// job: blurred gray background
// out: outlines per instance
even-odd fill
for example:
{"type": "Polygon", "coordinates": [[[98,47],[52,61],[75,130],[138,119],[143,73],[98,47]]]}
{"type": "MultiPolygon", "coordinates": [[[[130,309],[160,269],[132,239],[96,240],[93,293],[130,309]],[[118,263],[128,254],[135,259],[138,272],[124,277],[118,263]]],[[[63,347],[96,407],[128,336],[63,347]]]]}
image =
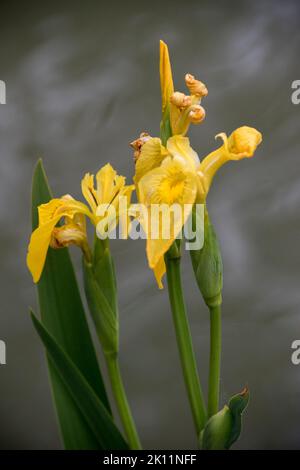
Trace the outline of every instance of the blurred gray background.
{"type": "MultiPolygon", "coordinates": [[[[216,146],[213,135],[222,131],[230,132],[244,123],[262,130],[264,141],[254,158],[226,165],[216,177],[209,198],[209,209],[221,242],[225,271],[223,328],[222,404],[247,384],[251,391],[251,402],[245,416],[242,436],[235,449],[300,449],[300,368],[291,364],[291,342],[300,338],[299,240],[300,230],[300,154],[299,125],[300,107],[291,103],[291,82],[300,78],[299,60],[300,44],[300,9],[297,1],[154,1],[23,2],[2,1],[0,8],[0,77],[7,85],[7,105],[0,105],[0,218],[1,295],[0,338],[7,344],[7,365],[0,367],[0,447],[4,449],[48,449],[61,448],[50,394],[43,350],[28,316],[28,306],[36,306],[35,289],[24,263],[30,231],[29,212],[31,175],[37,157],[42,156],[54,194],[59,196],[67,192],[80,199],[80,180],[86,171],[94,172],[108,160],[130,179],[133,172],[132,153],[127,144],[145,129],[155,135],[159,133],[160,105],[158,62],[158,45],[160,37],[169,44],[177,90],[184,90],[184,73],[192,72],[208,85],[209,94],[204,103],[208,116],[201,126],[193,128],[190,135],[193,147],[203,156],[216,146]]],[[[121,364],[129,397],[144,446],[155,449],[196,448],[194,430],[182,378],[166,290],[159,291],[147,266],[143,241],[116,241],[113,245],[119,282],[121,335],[121,364]]],[[[186,296],[195,348],[205,390],[207,382],[208,342],[208,315],[194,281],[187,252],[183,264],[186,296]]],[[[72,249],[75,262],[79,267],[79,253],[72,249]]]]}

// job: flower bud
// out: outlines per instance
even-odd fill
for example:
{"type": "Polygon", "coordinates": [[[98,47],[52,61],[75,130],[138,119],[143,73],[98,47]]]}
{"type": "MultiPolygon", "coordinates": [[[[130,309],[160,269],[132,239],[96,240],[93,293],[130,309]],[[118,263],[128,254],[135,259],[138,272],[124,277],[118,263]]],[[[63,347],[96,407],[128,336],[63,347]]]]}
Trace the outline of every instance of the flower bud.
{"type": "MultiPolygon", "coordinates": [[[[199,250],[191,250],[190,253],[195,276],[199,288],[205,302],[209,308],[213,308],[222,304],[223,268],[220,250],[217,238],[212,224],[209,219],[207,210],[205,207],[204,222],[204,246],[199,250]]],[[[196,217],[195,209],[193,211],[193,221],[196,217]]]]}
{"type": "Polygon", "coordinates": [[[205,116],[206,115],[205,110],[202,106],[198,105],[193,105],[192,107],[191,105],[191,110],[189,112],[188,117],[191,123],[195,124],[199,124],[204,120],[205,116]]]}
{"type": "Polygon", "coordinates": [[[190,74],[186,74],[185,77],[186,86],[187,86],[191,94],[201,98],[207,96],[208,92],[208,91],[204,83],[196,79],[195,78],[194,76],[190,74]]]}
{"type": "Polygon", "coordinates": [[[176,92],[172,94],[170,100],[172,104],[179,108],[186,108],[192,105],[192,101],[191,97],[180,92],[176,92]]]}

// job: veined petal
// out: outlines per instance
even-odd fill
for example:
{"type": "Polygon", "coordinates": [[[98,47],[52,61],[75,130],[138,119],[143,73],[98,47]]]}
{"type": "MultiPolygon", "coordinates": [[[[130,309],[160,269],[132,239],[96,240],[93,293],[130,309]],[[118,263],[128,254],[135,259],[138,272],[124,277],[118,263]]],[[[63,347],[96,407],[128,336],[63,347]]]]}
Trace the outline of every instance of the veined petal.
{"type": "Polygon", "coordinates": [[[180,161],[168,157],[165,158],[160,167],[155,168],[143,176],[138,185],[140,193],[140,201],[148,206],[151,204],[166,204],[170,205],[174,203],[189,203],[194,200],[196,183],[195,173],[190,171],[186,165],[180,161]]]}
{"type": "Polygon", "coordinates": [[[162,114],[164,112],[172,94],[173,94],[174,90],[171,65],[169,57],[168,47],[167,44],[160,40],[160,80],[161,84],[162,106],[162,114]]]}
{"type": "Polygon", "coordinates": [[[100,169],[97,173],[96,177],[97,183],[97,187],[98,203],[101,204],[106,204],[104,203],[110,204],[116,195],[125,184],[125,177],[117,175],[117,173],[114,169],[110,164],[106,164],[105,166],[100,169]]]}
{"type": "Polygon", "coordinates": [[[187,171],[186,166],[168,157],[159,168],[155,168],[144,176],[139,183],[140,202],[146,205],[148,212],[148,223],[145,231],[147,236],[147,255],[150,268],[154,269],[157,264],[169,248],[181,230],[189,215],[196,197],[197,187],[197,178],[194,172],[187,171]]]}
{"type": "Polygon", "coordinates": [[[120,193],[120,199],[118,196],[119,202],[118,200],[118,205],[116,209],[116,211],[118,215],[119,223],[121,224],[122,234],[122,238],[127,238],[130,229],[130,225],[129,206],[130,208],[132,194],[136,186],[132,185],[127,185],[129,186],[124,186],[120,193]],[[123,203],[124,201],[125,199],[125,203],[123,203]]]}
{"type": "Polygon", "coordinates": [[[140,154],[136,162],[135,173],[135,183],[137,184],[144,175],[161,164],[163,160],[168,154],[168,152],[165,147],[161,144],[161,140],[158,138],[154,138],[150,137],[144,144],[141,148],[140,154]]]}
{"type": "Polygon", "coordinates": [[[90,206],[91,209],[93,213],[95,213],[97,208],[98,202],[97,192],[96,191],[94,185],[94,175],[87,172],[81,182],[81,185],[82,193],[84,197],[90,206]]]}
{"type": "Polygon", "coordinates": [[[191,146],[188,138],[181,135],[176,135],[169,138],[167,142],[167,148],[169,152],[173,157],[185,162],[190,165],[192,170],[198,168],[200,161],[197,153],[193,150],[191,146]]]}

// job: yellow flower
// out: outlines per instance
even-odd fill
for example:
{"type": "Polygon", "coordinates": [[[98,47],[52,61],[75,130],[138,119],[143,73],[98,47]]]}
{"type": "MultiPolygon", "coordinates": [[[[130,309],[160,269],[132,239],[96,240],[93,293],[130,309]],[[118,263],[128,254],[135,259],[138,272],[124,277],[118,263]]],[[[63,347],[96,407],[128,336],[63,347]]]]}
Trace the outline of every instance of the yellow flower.
{"type": "Polygon", "coordinates": [[[190,145],[188,138],[181,135],[176,135],[169,138],[165,147],[159,138],[148,137],[146,142],[141,146],[139,156],[136,162],[135,180],[139,202],[146,207],[146,215],[140,217],[140,221],[146,233],[147,241],[146,251],[150,268],[154,271],[159,287],[162,288],[162,277],[165,272],[164,256],[180,232],[189,215],[195,202],[204,203],[208,193],[215,172],[226,162],[230,160],[238,160],[253,155],[262,138],[261,134],[255,129],[245,126],[234,131],[228,139],[225,134],[218,134],[223,140],[223,145],[203,159],[201,163],[197,154],[190,145]],[[152,213],[155,205],[177,206],[181,210],[169,213],[170,228],[166,237],[161,219],[167,215],[152,213]]]}
{"type": "Polygon", "coordinates": [[[74,199],[69,195],[54,199],[38,207],[39,225],[37,229],[32,233],[28,249],[27,260],[27,265],[33,277],[34,282],[38,282],[42,273],[49,245],[54,248],[59,248],[73,244],[80,246],[86,255],[89,251],[85,225],[85,217],[87,216],[96,227],[101,218],[97,214],[98,206],[104,204],[108,208],[112,205],[118,214],[120,196],[125,196],[129,205],[133,186],[126,186],[124,177],[117,174],[109,163],[99,170],[96,176],[96,180],[97,184],[95,189],[94,182],[94,175],[87,173],[84,177],[81,184],[82,192],[90,207],[83,203],[74,199]],[[57,227],[58,222],[64,218],[64,224],[57,227]]]}
{"type": "Polygon", "coordinates": [[[163,288],[161,279],[165,271],[164,255],[180,232],[190,213],[196,198],[197,190],[197,169],[199,165],[199,160],[197,154],[190,146],[188,138],[181,136],[174,136],[168,139],[166,147],[163,146],[160,139],[150,137],[141,148],[139,157],[136,163],[135,181],[139,202],[147,208],[147,217],[141,217],[140,221],[146,233],[147,239],[147,255],[150,268],[154,271],[159,287],[163,288]],[[165,237],[162,221],[163,214],[154,213],[155,206],[162,208],[164,204],[167,208],[175,204],[178,210],[169,212],[169,231],[165,237]]]}

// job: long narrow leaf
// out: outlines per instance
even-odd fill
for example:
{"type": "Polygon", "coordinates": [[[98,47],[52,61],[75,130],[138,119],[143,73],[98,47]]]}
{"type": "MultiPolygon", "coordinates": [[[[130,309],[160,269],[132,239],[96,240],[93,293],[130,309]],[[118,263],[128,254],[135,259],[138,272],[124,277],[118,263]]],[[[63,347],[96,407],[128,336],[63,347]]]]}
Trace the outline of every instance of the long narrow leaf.
{"type": "Polygon", "coordinates": [[[32,312],[31,317],[34,325],[47,351],[48,357],[60,376],[81,412],[100,447],[106,449],[120,449],[118,450],[128,449],[126,442],[113,422],[111,416],[79,370],[54,339],[34,315],[32,312]]]}
{"type": "MultiPolygon", "coordinates": [[[[55,250],[49,249],[42,276],[38,284],[38,292],[40,311],[42,323],[53,336],[58,343],[76,365],[95,392],[109,411],[110,409],[106,393],[89,331],[73,268],[67,249],[55,250]]],[[[49,370],[55,404],[65,449],[93,449],[99,447],[86,423],[61,379],[50,363],[49,370]]],[[[52,197],[41,161],[38,161],[34,172],[32,188],[32,224],[34,230],[38,223],[37,207],[41,204],[48,202],[52,197]]]]}

